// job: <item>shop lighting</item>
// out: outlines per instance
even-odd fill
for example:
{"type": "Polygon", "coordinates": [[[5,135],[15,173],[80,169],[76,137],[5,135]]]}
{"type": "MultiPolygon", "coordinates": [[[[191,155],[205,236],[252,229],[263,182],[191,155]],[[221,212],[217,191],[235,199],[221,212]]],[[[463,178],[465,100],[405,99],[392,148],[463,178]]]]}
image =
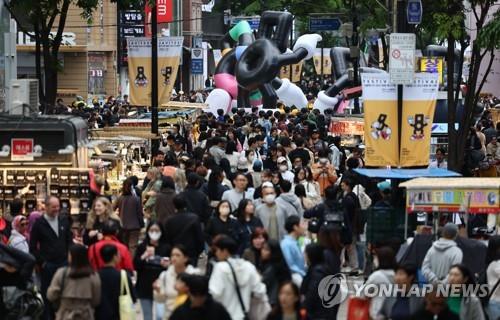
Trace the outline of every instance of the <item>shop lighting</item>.
{"type": "Polygon", "coordinates": [[[73,146],[71,145],[67,145],[64,149],[60,149],[58,150],[58,154],[64,155],[73,154],[75,150],[73,146]]]}
{"type": "Polygon", "coordinates": [[[10,146],[8,145],[3,145],[1,150],[0,153],[0,157],[8,157],[10,154],[10,146]]]}

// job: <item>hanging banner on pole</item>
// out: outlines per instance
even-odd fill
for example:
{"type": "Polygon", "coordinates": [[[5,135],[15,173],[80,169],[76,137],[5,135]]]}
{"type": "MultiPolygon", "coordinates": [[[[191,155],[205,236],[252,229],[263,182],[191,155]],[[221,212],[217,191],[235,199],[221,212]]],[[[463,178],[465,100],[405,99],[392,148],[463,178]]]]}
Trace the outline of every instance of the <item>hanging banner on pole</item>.
{"type": "Polygon", "coordinates": [[[320,75],[321,73],[321,50],[323,50],[323,75],[331,75],[332,67],[332,62],[330,56],[330,48],[317,48],[314,53],[313,57],[316,74],[320,75]]]}
{"type": "Polygon", "coordinates": [[[300,61],[299,63],[291,65],[286,65],[281,67],[280,72],[280,78],[282,79],[286,78],[290,80],[292,82],[299,82],[301,79],[303,61],[300,61]],[[292,79],[290,79],[290,68],[292,68],[292,79]]]}
{"type": "Polygon", "coordinates": [[[392,166],[397,166],[399,162],[398,129],[397,94],[396,86],[390,83],[390,79],[388,74],[376,74],[362,73],[362,83],[364,107],[364,132],[366,149],[365,156],[366,165],[379,167],[392,166]]]}
{"type": "MultiPolygon", "coordinates": [[[[128,60],[129,66],[128,71],[130,87],[130,102],[132,105],[145,106],[151,105],[151,38],[128,38],[128,60]]],[[[181,55],[182,51],[183,37],[162,37],[158,39],[158,76],[159,74],[158,90],[159,106],[169,102],[171,93],[176,79],[181,55]]]]}
{"type": "Polygon", "coordinates": [[[420,73],[415,75],[415,81],[413,84],[404,86],[403,99],[402,132],[400,154],[400,167],[423,166],[429,165],[430,154],[431,132],[439,85],[438,74],[430,74],[420,73]]]}

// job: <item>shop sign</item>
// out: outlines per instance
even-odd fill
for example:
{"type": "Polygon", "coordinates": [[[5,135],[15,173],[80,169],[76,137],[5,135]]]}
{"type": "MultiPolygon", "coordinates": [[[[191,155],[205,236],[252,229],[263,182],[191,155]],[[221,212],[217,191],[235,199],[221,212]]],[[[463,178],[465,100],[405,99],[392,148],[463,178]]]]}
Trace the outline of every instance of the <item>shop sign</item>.
{"type": "Polygon", "coordinates": [[[346,120],[342,120],[332,119],[330,125],[330,132],[335,135],[355,135],[364,136],[364,122],[362,121],[346,120]]]}
{"type": "Polygon", "coordinates": [[[443,84],[443,59],[440,57],[422,57],[420,61],[420,68],[421,72],[430,73],[435,73],[439,74],[439,84],[443,84]]]}
{"type": "Polygon", "coordinates": [[[463,212],[467,211],[470,213],[497,213],[500,206],[499,191],[494,189],[476,190],[469,189],[449,190],[413,190],[408,192],[407,203],[408,212],[418,211],[432,212],[434,211],[449,212],[463,212]]]}
{"type": "Polygon", "coordinates": [[[33,153],[34,139],[22,139],[16,138],[11,140],[11,161],[34,161],[33,153]]]}

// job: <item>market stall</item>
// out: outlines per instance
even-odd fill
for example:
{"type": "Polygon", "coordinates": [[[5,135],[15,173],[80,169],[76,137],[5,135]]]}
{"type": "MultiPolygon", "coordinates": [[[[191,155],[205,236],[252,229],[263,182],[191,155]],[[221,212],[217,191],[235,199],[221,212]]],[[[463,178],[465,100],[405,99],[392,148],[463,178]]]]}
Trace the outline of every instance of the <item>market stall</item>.
{"type": "Polygon", "coordinates": [[[27,213],[34,210],[38,199],[43,199],[48,195],[60,196],[62,208],[74,214],[87,212],[88,207],[89,183],[88,154],[86,146],[87,142],[87,124],[82,118],[67,116],[36,116],[32,117],[12,116],[2,116],[0,121],[0,210],[3,214],[9,208],[8,204],[16,197],[23,198],[27,213]]]}
{"type": "Polygon", "coordinates": [[[333,117],[330,122],[329,129],[330,134],[334,136],[342,136],[342,146],[347,147],[355,147],[359,145],[362,141],[364,136],[364,122],[363,118],[351,117],[333,117]]]}
{"type": "Polygon", "coordinates": [[[449,178],[445,179],[433,178],[418,178],[400,184],[400,187],[406,188],[406,210],[407,214],[420,212],[431,213],[458,213],[465,214],[465,223],[467,224],[469,214],[490,214],[495,215],[500,213],[500,178],[449,178]]]}

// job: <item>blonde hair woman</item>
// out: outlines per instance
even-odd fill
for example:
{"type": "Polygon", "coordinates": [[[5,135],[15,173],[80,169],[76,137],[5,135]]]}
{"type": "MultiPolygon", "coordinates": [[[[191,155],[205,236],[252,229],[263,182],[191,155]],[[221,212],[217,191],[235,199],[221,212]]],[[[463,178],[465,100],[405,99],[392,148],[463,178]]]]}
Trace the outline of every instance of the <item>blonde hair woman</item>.
{"type": "Polygon", "coordinates": [[[89,213],[87,219],[85,230],[83,238],[84,244],[89,246],[102,238],[101,229],[104,223],[110,219],[117,220],[120,224],[120,218],[114,213],[112,205],[109,199],[102,197],[98,197],[94,202],[92,208],[89,213]]]}

